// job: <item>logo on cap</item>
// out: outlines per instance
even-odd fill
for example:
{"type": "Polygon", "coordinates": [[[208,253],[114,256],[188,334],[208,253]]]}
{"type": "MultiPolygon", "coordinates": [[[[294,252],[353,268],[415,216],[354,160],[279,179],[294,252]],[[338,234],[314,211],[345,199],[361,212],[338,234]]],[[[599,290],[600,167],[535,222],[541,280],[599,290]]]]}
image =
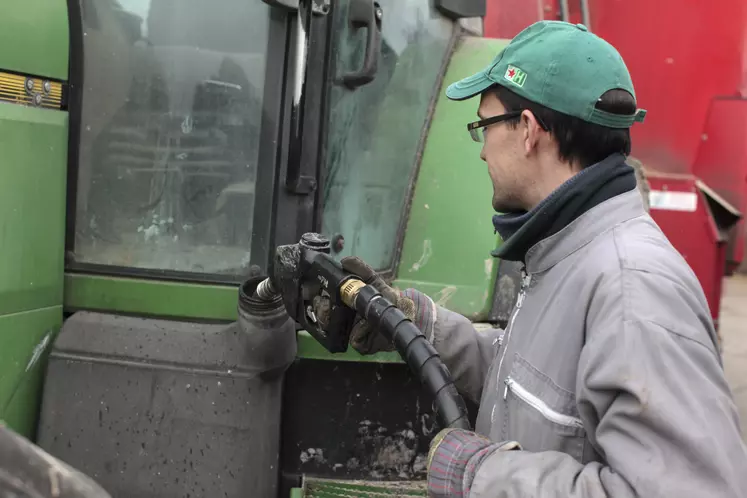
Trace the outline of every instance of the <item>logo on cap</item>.
{"type": "Polygon", "coordinates": [[[526,73],[520,69],[512,65],[508,65],[504,78],[522,88],[527,77],[526,73]]]}

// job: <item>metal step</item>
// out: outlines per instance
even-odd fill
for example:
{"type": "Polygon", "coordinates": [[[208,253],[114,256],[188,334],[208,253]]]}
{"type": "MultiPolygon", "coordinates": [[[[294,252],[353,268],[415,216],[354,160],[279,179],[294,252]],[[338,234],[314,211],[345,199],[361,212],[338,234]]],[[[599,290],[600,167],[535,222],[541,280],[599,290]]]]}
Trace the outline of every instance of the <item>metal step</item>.
{"type": "Polygon", "coordinates": [[[291,498],[392,498],[427,497],[426,481],[398,481],[394,482],[320,479],[309,477],[304,477],[303,488],[294,489],[291,494],[291,498]]]}

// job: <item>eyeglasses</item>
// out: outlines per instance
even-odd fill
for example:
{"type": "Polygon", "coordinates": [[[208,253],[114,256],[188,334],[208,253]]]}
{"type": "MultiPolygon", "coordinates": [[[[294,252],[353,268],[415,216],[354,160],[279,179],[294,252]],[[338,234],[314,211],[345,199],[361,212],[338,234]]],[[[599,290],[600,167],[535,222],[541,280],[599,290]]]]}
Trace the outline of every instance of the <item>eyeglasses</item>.
{"type": "MultiPolygon", "coordinates": [[[[524,109],[510,112],[500,115],[473,122],[468,124],[467,128],[472,138],[475,142],[482,143],[484,139],[484,129],[488,126],[501,122],[517,118],[522,114],[523,110],[524,109]]],[[[547,127],[540,118],[535,115],[535,118],[540,126],[544,131],[548,131],[547,127]]]]}

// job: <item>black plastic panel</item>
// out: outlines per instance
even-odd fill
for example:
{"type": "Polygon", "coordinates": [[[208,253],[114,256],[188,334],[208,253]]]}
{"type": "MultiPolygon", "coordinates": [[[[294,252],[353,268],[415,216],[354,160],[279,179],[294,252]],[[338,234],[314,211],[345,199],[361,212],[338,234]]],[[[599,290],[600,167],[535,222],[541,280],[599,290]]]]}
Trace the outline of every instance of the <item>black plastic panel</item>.
{"type": "Polygon", "coordinates": [[[43,397],[38,439],[39,446],[93,478],[116,498],[255,497],[275,497],[277,489],[282,383],[282,376],[260,377],[261,369],[249,362],[245,338],[235,325],[214,325],[133,318],[79,312],[67,320],[50,355],[43,397]]]}
{"type": "MultiPolygon", "coordinates": [[[[287,372],[283,406],[281,469],[281,496],[288,496],[289,488],[298,485],[303,474],[326,478],[380,480],[418,480],[426,478],[425,465],[430,441],[439,430],[432,409],[432,399],[405,365],[322,361],[314,360],[298,360],[287,372]]],[[[468,403],[472,424],[476,413],[476,406],[468,403]]]]}

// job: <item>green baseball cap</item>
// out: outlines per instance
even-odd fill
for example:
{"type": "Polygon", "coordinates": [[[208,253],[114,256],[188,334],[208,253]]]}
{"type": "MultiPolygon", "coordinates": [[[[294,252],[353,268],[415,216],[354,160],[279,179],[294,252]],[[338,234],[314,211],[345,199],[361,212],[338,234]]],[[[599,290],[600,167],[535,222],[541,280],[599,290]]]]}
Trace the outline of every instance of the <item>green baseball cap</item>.
{"type": "Polygon", "coordinates": [[[627,90],[635,99],[635,94],[630,74],[619,52],[609,43],[592,33],[583,25],[557,21],[541,21],[533,24],[523,30],[501,51],[487,68],[449,86],[446,91],[446,96],[453,100],[465,100],[480,94],[495,84],[501,85],[529,100],[559,112],[579,118],[585,121],[612,128],[628,128],[636,122],[643,122],[647,111],[639,108],[634,115],[618,115],[596,109],[595,104],[604,93],[613,89],[627,90]]]}

